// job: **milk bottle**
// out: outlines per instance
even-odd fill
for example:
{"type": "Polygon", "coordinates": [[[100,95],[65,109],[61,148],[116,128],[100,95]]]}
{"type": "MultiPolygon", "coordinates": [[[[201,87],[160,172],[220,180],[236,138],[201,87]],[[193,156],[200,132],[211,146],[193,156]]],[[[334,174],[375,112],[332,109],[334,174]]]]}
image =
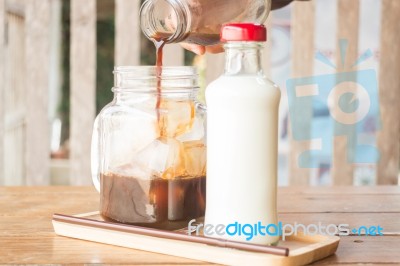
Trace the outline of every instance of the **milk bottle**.
{"type": "MultiPolygon", "coordinates": [[[[280,90],[274,83],[266,78],[261,68],[260,55],[262,43],[266,41],[266,30],[264,26],[253,24],[226,24],[221,31],[221,41],[225,43],[226,60],[225,73],[207,87],[206,92],[207,113],[208,117],[207,126],[207,182],[206,189],[207,199],[205,223],[214,225],[221,224],[228,225],[234,223],[241,225],[250,224],[255,229],[255,224],[265,226],[269,224],[277,224],[277,154],[278,110],[280,98],[280,90]]],[[[269,227],[270,236],[266,232],[266,228],[262,228],[251,238],[250,242],[258,244],[275,244],[279,238],[276,231],[276,227],[269,227]]],[[[239,235],[240,228],[235,235],[224,234],[223,238],[236,241],[246,241],[247,236],[243,234],[239,235]]]]}

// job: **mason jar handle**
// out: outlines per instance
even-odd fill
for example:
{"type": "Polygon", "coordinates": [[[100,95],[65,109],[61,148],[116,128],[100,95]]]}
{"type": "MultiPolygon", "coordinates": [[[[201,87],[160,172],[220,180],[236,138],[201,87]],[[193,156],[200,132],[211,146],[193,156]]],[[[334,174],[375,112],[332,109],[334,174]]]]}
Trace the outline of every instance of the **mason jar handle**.
{"type": "Polygon", "coordinates": [[[99,132],[98,117],[96,117],[94,124],[92,136],[91,149],[91,167],[92,181],[94,186],[99,193],[100,191],[100,182],[99,178],[100,174],[100,164],[99,155],[100,157],[99,150],[99,132]]]}
{"type": "Polygon", "coordinates": [[[197,102],[196,100],[195,105],[196,110],[200,110],[204,112],[205,113],[207,113],[207,109],[206,105],[198,101],[197,102]]]}

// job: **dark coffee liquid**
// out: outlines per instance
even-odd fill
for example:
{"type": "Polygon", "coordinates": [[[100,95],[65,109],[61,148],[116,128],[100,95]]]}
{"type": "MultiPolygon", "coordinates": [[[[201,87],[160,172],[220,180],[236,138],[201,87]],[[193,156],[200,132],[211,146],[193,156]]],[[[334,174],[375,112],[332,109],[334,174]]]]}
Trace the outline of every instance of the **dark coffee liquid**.
{"type": "Polygon", "coordinates": [[[184,41],[184,42],[196,44],[206,45],[206,46],[210,45],[214,45],[219,43],[220,41],[220,36],[219,34],[209,33],[204,33],[192,32],[190,33],[189,33],[184,41]]]}
{"type": "Polygon", "coordinates": [[[159,113],[161,102],[161,78],[162,74],[163,58],[163,48],[165,44],[165,39],[161,38],[155,38],[153,42],[156,48],[156,68],[157,88],[157,100],[156,104],[157,116],[157,121],[159,121],[160,117],[160,111],[159,113]]]}
{"type": "Polygon", "coordinates": [[[115,174],[101,174],[101,188],[100,211],[102,215],[122,223],[149,224],[161,224],[167,222],[183,221],[187,222],[194,218],[204,216],[206,199],[205,193],[206,185],[206,177],[178,177],[170,180],[159,178],[155,178],[147,180],[139,179],[134,177],[115,174]]]}

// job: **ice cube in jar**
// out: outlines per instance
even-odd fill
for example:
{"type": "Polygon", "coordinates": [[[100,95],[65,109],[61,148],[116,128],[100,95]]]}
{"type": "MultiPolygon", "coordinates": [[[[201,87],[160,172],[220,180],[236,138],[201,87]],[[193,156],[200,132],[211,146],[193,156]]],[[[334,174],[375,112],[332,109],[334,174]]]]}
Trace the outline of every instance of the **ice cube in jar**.
{"type": "Polygon", "coordinates": [[[185,158],[185,170],[187,175],[190,176],[194,177],[205,176],[206,174],[206,148],[203,142],[204,141],[199,140],[197,141],[193,141],[185,142],[183,143],[185,158]]]}
{"type": "Polygon", "coordinates": [[[166,179],[170,179],[176,177],[185,175],[184,153],[184,149],[182,143],[172,138],[166,138],[162,137],[155,140],[137,154],[135,157],[137,161],[137,164],[147,169],[152,172],[154,176],[159,177],[166,179]]]}
{"type": "Polygon", "coordinates": [[[179,101],[167,99],[162,99],[160,104],[159,115],[159,121],[160,135],[163,137],[175,137],[183,134],[191,129],[195,115],[195,107],[193,101],[179,101]]]}

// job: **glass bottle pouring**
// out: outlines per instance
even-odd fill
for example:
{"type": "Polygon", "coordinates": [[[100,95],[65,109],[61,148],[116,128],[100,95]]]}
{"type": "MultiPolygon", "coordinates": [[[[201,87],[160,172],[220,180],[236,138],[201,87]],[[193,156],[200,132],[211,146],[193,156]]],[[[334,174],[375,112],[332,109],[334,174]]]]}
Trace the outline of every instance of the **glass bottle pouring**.
{"type": "Polygon", "coordinates": [[[183,42],[194,43],[202,45],[212,45],[219,42],[219,34],[221,26],[226,23],[235,22],[264,23],[269,13],[271,4],[271,0],[146,0],[143,4],[140,11],[140,21],[142,30],[146,37],[151,40],[163,40],[167,43],[174,43],[183,42]]]}

